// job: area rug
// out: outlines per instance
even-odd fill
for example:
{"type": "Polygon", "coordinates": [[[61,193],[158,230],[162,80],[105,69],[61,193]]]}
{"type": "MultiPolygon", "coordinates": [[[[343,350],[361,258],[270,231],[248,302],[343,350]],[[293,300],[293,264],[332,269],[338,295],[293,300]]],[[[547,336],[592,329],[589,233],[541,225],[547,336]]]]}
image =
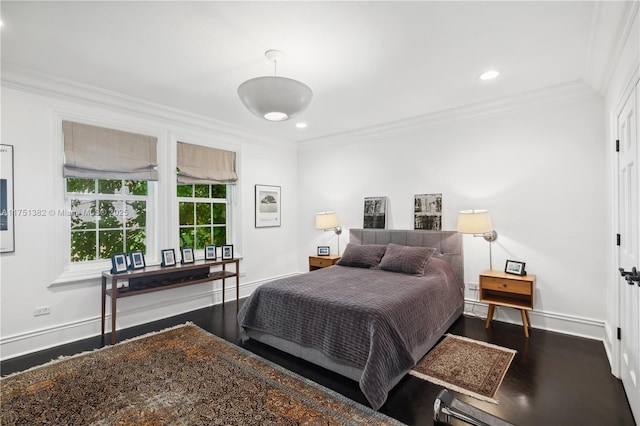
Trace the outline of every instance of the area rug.
{"type": "Polygon", "coordinates": [[[455,391],[486,401],[497,403],[495,396],[517,351],[487,343],[449,334],[416,365],[410,374],[455,391]]]}
{"type": "Polygon", "coordinates": [[[5,425],[216,425],[339,425],[397,425],[401,423],[344,397],[221,339],[191,324],[187,324],[88,353],[60,360],[0,379],[0,424],[5,425]]]}

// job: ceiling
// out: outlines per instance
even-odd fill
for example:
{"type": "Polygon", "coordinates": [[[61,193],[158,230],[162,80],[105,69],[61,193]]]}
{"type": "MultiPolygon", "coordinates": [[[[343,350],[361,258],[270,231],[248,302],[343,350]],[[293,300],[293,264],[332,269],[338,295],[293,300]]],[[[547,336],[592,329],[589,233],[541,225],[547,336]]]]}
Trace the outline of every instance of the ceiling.
{"type": "Polygon", "coordinates": [[[623,12],[625,2],[541,1],[526,2],[444,1],[271,2],[103,1],[39,2],[1,1],[1,54],[3,71],[8,68],[30,71],[111,91],[203,116],[250,133],[283,140],[303,141],[507,97],[552,86],[582,80],[593,84],[606,70],[607,52],[614,48],[619,30],[607,25],[619,23],[610,7],[623,12]],[[260,119],[247,112],[237,96],[237,87],[248,78],[273,74],[273,65],[263,57],[267,49],[280,49],[287,55],[278,65],[278,75],[298,79],[311,87],[315,96],[306,112],[290,121],[275,123],[260,119]],[[502,72],[500,78],[482,82],[478,75],[492,67],[502,72]],[[300,121],[308,123],[307,129],[296,129],[295,124],[300,121]]]}

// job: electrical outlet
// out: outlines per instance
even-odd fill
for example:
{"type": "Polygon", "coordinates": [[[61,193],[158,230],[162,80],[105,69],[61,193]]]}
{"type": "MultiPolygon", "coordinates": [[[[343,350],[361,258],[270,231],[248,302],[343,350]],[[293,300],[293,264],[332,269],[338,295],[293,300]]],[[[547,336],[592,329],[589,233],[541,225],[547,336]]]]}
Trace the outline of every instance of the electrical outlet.
{"type": "Polygon", "coordinates": [[[472,291],[478,291],[479,287],[479,284],[477,283],[469,283],[468,285],[468,289],[472,291]]]}
{"type": "Polygon", "coordinates": [[[46,307],[34,308],[33,312],[33,316],[40,316],[47,315],[51,314],[51,307],[47,306],[46,307]]]}

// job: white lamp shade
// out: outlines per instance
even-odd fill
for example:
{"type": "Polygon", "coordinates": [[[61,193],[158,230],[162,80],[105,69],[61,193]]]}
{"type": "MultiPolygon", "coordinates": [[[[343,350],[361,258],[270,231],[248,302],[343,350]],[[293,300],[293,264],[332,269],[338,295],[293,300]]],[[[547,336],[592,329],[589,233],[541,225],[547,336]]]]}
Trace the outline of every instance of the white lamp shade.
{"type": "Polygon", "coordinates": [[[320,212],[322,213],[317,213],[316,218],[316,229],[330,229],[338,227],[338,220],[337,216],[335,212],[320,212]]]}
{"type": "Polygon", "coordinates": [[[310,88],[306,85],[298,81],[289,78],[274,76],[265,76],[251,79],[246,81],[239,86],[238,93],[240,99],[247,109],[257,116],[272,121],[283,121],[298,115],[306,109],[312,100],[313,94],[310,88]]]}
{"type": "Polygon", "coordinates": [[[464,210],[459,212],[457,224],[457,231],[466,234],[483,234],[493,232],[493,227],[488,210],[464,210]]]}

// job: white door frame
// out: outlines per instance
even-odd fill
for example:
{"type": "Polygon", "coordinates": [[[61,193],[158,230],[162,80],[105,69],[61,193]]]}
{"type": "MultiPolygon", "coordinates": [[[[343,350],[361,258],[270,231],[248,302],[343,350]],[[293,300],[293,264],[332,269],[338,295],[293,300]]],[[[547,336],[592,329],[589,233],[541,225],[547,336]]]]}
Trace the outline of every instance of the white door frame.
{"type": "MultiPolygon", "coordinates": [[[[610,273],[612,278],[611,280],[614,290],[613,294],[614,302],[614,316],[608,316],[616,318],[613,327],[611,339],[611,370],[613,375],[617,378],[621,378],[621,342],[617,337],[617,329],[621,326],[620,309],[620,273],[617,268],[620,263],[619,251],[617,244],[612,244],[612,254],[613,263],[610,273]]],[[[636,86],[640,81],[640,64],[638,64],[621,96],[617,99],[616,106],[610,112],[611,142],[609,146],[614,153],[616,141],[620,139],[618,133],[618,118],[626,104],[626,102],[636,86]]],[[[612,155],[612,164],[613,186],[612,200],[613,210],[613,233],[611,236],[611,242],[620,228],[619,219],[619,210],[618,206],[619,188],[618,174],[619,160],[618,155],[612,155]]]]}

